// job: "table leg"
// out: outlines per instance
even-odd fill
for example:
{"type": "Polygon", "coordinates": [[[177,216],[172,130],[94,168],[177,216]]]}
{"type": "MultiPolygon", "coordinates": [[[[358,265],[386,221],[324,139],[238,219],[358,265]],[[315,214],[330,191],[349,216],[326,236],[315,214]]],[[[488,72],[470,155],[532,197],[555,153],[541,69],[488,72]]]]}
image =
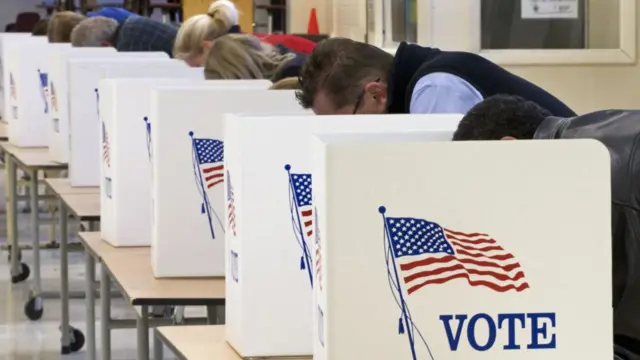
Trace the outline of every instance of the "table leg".
{"type": "Polygon", "coordinates": [[[106,266],[101,263],[100,276],[100,283],[101,289],[100,293],[101,313],[101,360],[111,360],[111,350],[110,323],[111,318],[110,315],[110,278],[106,266]]]}
{"type": "Polygon", "coordinates": [[[212,305],[210,306],[206,306],[207,316],[207,323],[210,325],[224,325],[226,321],[225,318],[225,305],[212,305]]]}
{"type": "Polygon", "coordinates": [[[5,167],[7,182],[8,199],[7,206],[7,230],[11,247],[11,268],[12,282],[14,283],[22,281],[25,279],[20,279],[22,272],[19,256],[17,222],[17,175],[16,166],[9,152],[5,152],[5,167]]]}
{"type": "Polygon", "coordinates": [[[71,352],[70,345],[69,304],[69,291],[68,268],[68,261],[67,244],[68,240],[67,221],[67,212],[66,207],[63,201],[59,200],[58,204],[60,227],[60,264],[61,294],[61,315],[62,319],[61,330],[61,354],[68,354],[71,352]]]}
{"type": "MultiPolygon", "coordinates": [[[[85,249],[85,281],[86,303],[86,346],[87,360],[96,360],[95,331],[95,291],[94,287],[95,283],[95,261],[92,255],[85,249]]],[[[109,295],[105,297],[110,297],[110,292],[109,295]]]]}
{"type": "Polygon", "coordinates": [[[33,275],[34,284],[32,290],[32,294],[35,298],[39,298],[42,291],[41,286],[40,258],[39,247],[40,247],[39,240],[39,205],[38,182],[38,171],[34,170],[30,175],[30,189],[31,211],[31,221],[33,233],[33,275]]]}
{"type": "Polygon", "coordinates": [[[137,318],[137,360],[149,360],[149,327],[148,323],[149,315],[149,311],[148,306],[142,304],[140,314],[137,318]]]}
{"type": "Polygon", "coordinates": [[[159,335],[158,331],[154,328],[153,335],[154,333],[153,340],[153,356],[154,360],[163,360],[163,343],[159,335]]]}

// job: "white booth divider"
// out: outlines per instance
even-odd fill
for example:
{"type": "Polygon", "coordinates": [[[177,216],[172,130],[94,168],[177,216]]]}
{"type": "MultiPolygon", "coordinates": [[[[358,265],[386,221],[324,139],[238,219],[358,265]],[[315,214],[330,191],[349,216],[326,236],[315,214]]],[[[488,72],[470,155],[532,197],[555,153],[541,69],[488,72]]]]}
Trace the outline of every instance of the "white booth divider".
{"type": "Polygon", "coordinates": [[[225,183],[228,201],[226,221],[230,223],[226,239],[227,262],[230,273],[226,278],[226,332],[228,341],[242,357],[299,356],[312,354],[312,313],[314,277],[313,250],[314,219],[312,189],[312,156],[311,141],[313,132],[361,132],[370,133],[430,131],[439,132],[434,138],[448,142],[456,128],[461,115],[262,116],[241,116],[227,115],[224,122],[225,154],[225,169],[228,173],[228,179],[225,183]]]}
{"type": "Polygon", "coordinates": [[[74,59],[96,59],[119,58],[163,58],[168,59],[168,55],[163,52],[118,52],[112,47],[90,48],[72,48],[62,49],[53,52],[48,60],[50,93],[51,99],[51,114],[48,129],[48,139],[49,152],[51,159],[57,162],[64,163],[69,163],[69,105],[72,99],[69,95],[69,60],[74,59]]]}
{"type": "Polygon", "coordinates": [[[223,114],[247,111],[255,113],[305,113],[296,101],[293,91],[268,91],[269,81],[258,81],[249,86],[246,79],[229,83],[208,89],[195,89],[170,87],[154,90],[152,97],[151,128],[153,167],[152,267],[156,277],[183,277],[224,276],[225,210],[223,151],[223,114]]]}
{"type": "Polygon", "coordinates": [[[9,77],[4,65],[5,61],[5,45],[15,40],[26,38],[32,35],[28,33],[0,33],[0,118],[7,123],[10,115],[9,109],[4,105],[9,103],[9,99],[10,94],[8,90],[9,88],[9,77]]]}
{"type": "Polygon", "coordinates": [[[43,147],[47,145],[47,135],[46,126],[48,114],[47,93],[47,74],[44,70],[49,46],[46,37],[25,37],[18,41],[11,41],[4,47],[7,54],[4,65],[9,76],[9,94],[7,106],[9,110],[9,124],[8,135],[12,144],[22,147],[43,147]]]}
{"type": "Polygon", "coordinates": [[[321,240],[319,255],[323,289],[318,300],[314,360],[460,359],[583,359],[610,358],[613,346],[612,308],[610,163],[607,148],[593,140],[462,142],[375,144],[358,142],[346,144],[322,136],[314,143],[314,190],[321,240]]]}
{"type": "Polygon", "coordinates": [[[150,94],[152,89],[161,86],[196,84],[205,84],[203,72],[190,71],[185,73],[184,68],[168,71],[164,78],[142,79],[102,79],[99,86],[100,100],[100,112],[103,122],[103,143],[101,169],[101,176],[104,186],[101,187],[101,224],[102,238],[114,246],[142,246],[151,244],[151,174],[149,121],[150,107],[150,94]]]}
{"type": "Polygon", "coordinates": [[[195,71],[183,62],[178,60],[160,59],[122,58],[118,59],[69,59],[69,93],[74,95],[70,105],[69,174],[71,186],[100,186],[100,155],[102,146],[100,141],[101,129],[101,121],[98,108],[99,96],[98,88],[99,80],[109,78],[154,78],[161,77],[170,72],[182,71],[186,74],[195,71]]]}

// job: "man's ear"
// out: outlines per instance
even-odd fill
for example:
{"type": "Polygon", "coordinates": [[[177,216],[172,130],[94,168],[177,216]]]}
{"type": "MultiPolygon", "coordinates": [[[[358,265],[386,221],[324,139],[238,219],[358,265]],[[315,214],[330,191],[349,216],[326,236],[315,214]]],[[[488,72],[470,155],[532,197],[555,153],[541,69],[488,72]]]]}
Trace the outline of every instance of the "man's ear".
{"type": "Polygon", "coordinates": [[[502,140],[518,140],[514,137],[510,136],[505,136],[500,139],[502,140]]]}
{"type": "Polygon", "coordinates": [[[370,94],[378,103],[382,102],[386,102],[387,94],[387,85],[378,81],[376,82],[371,82],[367,83],[364,87],[366,93],[370,94]]]}
{"type": "Polygon", "coordinates": [[[210,49],[212,44],[212,41],[203,41],[201,44],[201,46],[205,49],[210,49]]]}

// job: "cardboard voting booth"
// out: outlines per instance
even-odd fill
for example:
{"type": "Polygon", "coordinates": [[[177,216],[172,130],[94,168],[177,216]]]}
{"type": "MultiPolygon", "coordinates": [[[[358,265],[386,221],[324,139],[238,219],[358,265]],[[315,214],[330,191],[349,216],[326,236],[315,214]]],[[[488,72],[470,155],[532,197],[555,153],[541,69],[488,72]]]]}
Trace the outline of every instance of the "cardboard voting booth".
{"type": "Polygon", "coordinates": [[[73,98],[69,96],[69,61],[73,59],[95,59],[118,58],[169,58],[164,52],[117,52],[113,47],[103,47],[101,48],[75,48],[61,49],[52,53],[49,59],[49,79],[51,103],[51,109],[48,129],[49,137],[49,153],[52,160],[62,163],[69,163],[69,104],[73,98]]]}
{"type": "Polygon", "coordinates": [[[439,139],[449,141],[461,115],[314,116],[239,116],[227,115],[225,122],[225,159],[227,202],[226,262],[229,269],[226,279],[226,335],[228,341],[242,357],[254,357],[311,355],[312,351],[312,306],[314,279],[313,251],[314,219],[312,189],[312,158],[311,141],[313,132],[361,132],[370,133],[436,131],[441,133],[439,139]]]}
{"type": "Polygon", "coordinates": [[[4,106],[9,102],[9,98],[10,94],[8,90],[5,93],[5,89],[9,89],[9,77],[6,71],[7,70],[4,65],[6,56],[4,50],[6,45],[12,41],[18,40],[26,37],[30,37],[30,34],[26,33],[0,33],[0,117],[4,121],[8,121],[9,113],[8,108],[4,106]]]}
{"type": "Polygon", "coordinates": [[[239,112],[266,113],[306,113],[297,102],[293,91],[276,91],[266,90],[271,82],[257,81],[250,85],[244,80],[230,82],[210,89],[169,88],[155,90],[152,96],[151,130],[153,166],[152,266],[157,277],[225,276],[224,256],[226,199],[224,191],[225,171],[223,163],[223,114],[239,112]]]}
{"type": "Polygon", "coordinates": [[[111,79],[101,80],[99,86],[100,100],[102,153],[101,172],[102,183],[101,192],[101,228],[103,239],[115,246],[142,246],[151,244],[151,193],[150,128],[148,118],[150,114],[150,93],[153,88],[160,86],[180,85],[206,83],[203,72],[187,71],[183,68],[177,68],[176,71],[166,73],[163,78],[154,79],[111,79]]]}
{"type": "Polygon", "coordinates": [[[369,144],[361,143],[339,144],[321,136],[314,146],[314,194],[319,226],[319,250],[315,250],[322,281],[316,312],[314,359],[452,359],[582,359],[611,358],[612,348],[610,157],[606,147],[593,140],[514,141],[369,144]]]}
{"type": "Polygon", "coordinates": [[[70,59],[69,64],[69,92],[74,96],[70,104],[69,175],[71,186],[100,186],[101,143],[100,139],[101,131],[101,120],[98,107],[99,99],[98,85],[100,79],[113,78],[145,78],[162,77],[171,72],[181,71],[185,74],[194,71],[183,62],[177,60],[159,59],[123,58],[119,59],[70,59]]]}
{"type": "Polygon", "coordinates": [[[11,41],[4,46],[7,56],[4,63],[8,78],[8,91],[9,95],[7,104],[9,125],[8,134],[12,144],[22,147],[41,147],[47,145],[46,136],[46,121],[48,113],[47,96],[47,75],[44,69],[48,45],[45,37],[25,37],[18,41],[11,41]]]}

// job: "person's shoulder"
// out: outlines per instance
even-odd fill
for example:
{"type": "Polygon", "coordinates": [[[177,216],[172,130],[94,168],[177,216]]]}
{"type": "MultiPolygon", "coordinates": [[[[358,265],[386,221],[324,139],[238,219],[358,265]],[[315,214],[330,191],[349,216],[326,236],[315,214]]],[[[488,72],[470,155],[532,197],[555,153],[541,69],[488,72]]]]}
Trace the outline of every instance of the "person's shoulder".
{"type": "Polygon", "coordinates": [[[150,31],[157,32],[162,32],[177,33],[177,29],[175,26],[153,19],[147,17],[139,16],[129,16],[122,24],[122,30],[137,29],[146,29],[150,31]]]}

